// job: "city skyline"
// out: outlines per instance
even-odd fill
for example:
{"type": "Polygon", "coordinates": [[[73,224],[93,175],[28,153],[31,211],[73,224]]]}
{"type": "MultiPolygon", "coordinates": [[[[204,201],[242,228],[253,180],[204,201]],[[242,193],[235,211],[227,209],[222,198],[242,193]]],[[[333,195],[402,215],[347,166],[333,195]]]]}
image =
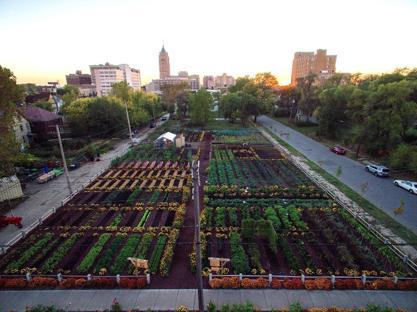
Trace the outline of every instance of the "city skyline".
{"type": "Polygon", "coordinates": [[[56,80],[64,84],[66,74],[80,69],[87,73],[90,64],[127,64],[141,71],[143,85],[159,76],[158,60],[157,56],[163,43],[168,50],[173,61],[170,70],[174,73],[184,70],[201,75],[220,75],[225,72],[236,77],[268,71],[277,76],[280,84],[290,83],[292,62],[295,52],[312,51],[327,49],[328,53],[338,55],[337,72],[386,73],[400,67],[417,67],[417,43],[413,42],[413,19],[417,12],[417,1],[342,1],[335,7],[332,1],[311,2],[307,1],[264,1],[261,5],[252,1],[227,2],[213,1],[210,6],[188,1],[122,1],[115,5],[109,1],[74,1],[68,2],[19,0],[11,3],[0,2],[0,34],[6,47],[0,50],[0,64],[11,69],[20,83],[31,82],[40,84],[56,80]]]}

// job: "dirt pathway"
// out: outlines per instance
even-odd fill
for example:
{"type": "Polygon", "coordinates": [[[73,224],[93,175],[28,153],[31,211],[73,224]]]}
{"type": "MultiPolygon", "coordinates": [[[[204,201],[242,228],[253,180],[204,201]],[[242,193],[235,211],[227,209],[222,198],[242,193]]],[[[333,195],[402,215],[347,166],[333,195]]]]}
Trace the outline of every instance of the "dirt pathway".
{"type": "MultiPolygon", "coordinates": [[[[175,288],[180,289],[189,289],[197,287],[197,283],[195,273],[191,273],[190,260],[189,256],[192,251],[195,232],[195,224],[194,219],[195,215],[194,202],[192,199],[188,204],[183,226],[180,231],[179,237],[174,251],[174,255],[170,272],[168,277],[152,276],[150,288],[159,289],[175,288]]],[[[201,184],[199,190],[200,195],[198,199],[200,202],[200,207],[203,208],[204,186],[207,177],[206,170],[209,164],[210,144],[210,137],[206,134],[204,141],[200,143],[200,168],[199,172],[201,184]]]]}

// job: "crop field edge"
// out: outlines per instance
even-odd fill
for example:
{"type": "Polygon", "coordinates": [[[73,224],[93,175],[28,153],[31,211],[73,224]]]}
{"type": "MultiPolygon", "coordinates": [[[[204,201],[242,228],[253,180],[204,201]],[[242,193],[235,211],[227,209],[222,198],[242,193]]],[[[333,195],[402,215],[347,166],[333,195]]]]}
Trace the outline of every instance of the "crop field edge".
{"type": "Polygon", "coordinates": [[[264,126],[257,125],[265,130],[280,144],[288,149],[292,153],[305,159],[310,169],[321,175],[325,180],[332,184],[349,198],[362,208],[378,221],[379,223],[388,228],[395,234],[402,238],[407,243],[411,245],[417,244],[417,235],[370,202],[355,191],[346,185],[337,178],[330,174],[313,161],[309,159],[303,154],[296,149],[294,147],[277,136],[264,126]]]}

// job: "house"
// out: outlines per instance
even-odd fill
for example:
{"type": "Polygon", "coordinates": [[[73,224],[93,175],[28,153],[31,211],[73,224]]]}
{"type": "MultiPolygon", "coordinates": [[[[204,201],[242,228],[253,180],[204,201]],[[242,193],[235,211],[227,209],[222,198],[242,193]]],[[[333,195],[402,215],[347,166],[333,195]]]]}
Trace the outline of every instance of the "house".
{"type": "Polygon", "coordinates": [[[16,140],[16,141],[19,145],[19,148],[22,152],[25,148],[25,146],[30,145],[32,140],[32,136],[31,129],[29,121],[25,118],[19,113],[14,117],[13,129],[15,134],[16,140]]]}
{"type": "Polygon", "coordinates": [[[63,125],[62,117],[56,114],[40,108],[29,105],[30,106],[23,107],[21,111],[24,117],[29,121],[33,136],[33,141],[38,143],[46,141],[51,136],[56,137],[56,129],[55,125],[63,125]]]}
{"type": "Polygon", "coordinates": [[[185,146],[185,138],[183,134],[177,135],[173,133],[169,132],[166,132],[158,137],[154,142],[155,147],[164,148],[170,147],[170,146],[174,145],[178,148],[185,146]]]}
{"type": "Polygon", "coordinates": [[[15,175],[13,176],[0,178],[0,202],[8,200],[11,200],[19,198],[23,196],[24,195],[22,189],[19,179],[15,175]]]}

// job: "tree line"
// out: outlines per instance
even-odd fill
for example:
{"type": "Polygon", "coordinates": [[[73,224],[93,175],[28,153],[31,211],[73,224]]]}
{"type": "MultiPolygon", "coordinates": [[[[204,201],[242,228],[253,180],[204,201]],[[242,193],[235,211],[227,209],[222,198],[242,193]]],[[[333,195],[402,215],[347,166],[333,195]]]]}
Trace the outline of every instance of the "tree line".
{"type": "Polygon", "coordinates": [[[353,146],[356,150],[357,156],[361,150],[375,157],[389,157],[390,165],[397,169],[407,169],[417,173],[417,69],[399,69],[391,73],[376,75],[344,74],[336,74],[321,84],[317,84],[317,77],[312,74],[298,81],[297,86],[280,90],[274,111],[275,116],[286,116],[291,120],[301,113],[304,117],[301,123],[310,121],[314,117],[318,125],[317,135],[331,139],[343,140],[345,144],[353,146]]]}

